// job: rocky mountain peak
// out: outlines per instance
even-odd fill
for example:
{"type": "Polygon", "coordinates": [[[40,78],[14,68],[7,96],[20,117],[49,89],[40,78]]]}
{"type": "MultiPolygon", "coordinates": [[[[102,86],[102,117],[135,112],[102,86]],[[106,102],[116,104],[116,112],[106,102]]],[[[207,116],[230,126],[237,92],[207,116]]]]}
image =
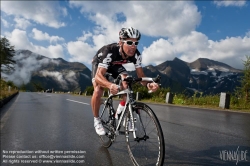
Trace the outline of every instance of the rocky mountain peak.
{"type": "Polygon", "coordinates": [[[92,86],[91,79],[91,72],[84,64],[77,62],[68,62],[62,58],[49,58],[39,54],[34,53],[28,50],[17,50],[13,58],[16,62],[15,66],[14,64],[15,71],[7,76],[9,80],[13,81],[18,87],[25,83],[29,90],[34,90],[33,85],[41,85],[45,89],[53,89],[59,91],[65,91],[78,89],[82,91],[88,86],[92,86]]]}
{"type": "Polygon", "coordinates": [[[191,63],[187,63],[190,68],[199,71],[211,70],[212,69],[220,71],[237,72],[241,72],[241,70],[236,69],[224,63],[220,62],[205,58],[200,58],[191,63]]]}

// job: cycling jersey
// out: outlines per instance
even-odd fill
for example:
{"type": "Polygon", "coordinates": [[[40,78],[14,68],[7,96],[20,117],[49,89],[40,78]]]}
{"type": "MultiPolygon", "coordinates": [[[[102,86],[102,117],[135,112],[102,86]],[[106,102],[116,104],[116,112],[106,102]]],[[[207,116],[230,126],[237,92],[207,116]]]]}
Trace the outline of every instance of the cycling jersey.
{"type": "Polygon", "coordinates": [[[97,67],[107,68],[107,72],[108,72],[112,74],[115,79],[118,75],[119,74],[124,72],[127,70],[121,65],[123,64],[130,63],[134,63],[136,69],[137,68],[141,67],[141,55],[140,53],[136,48],[135,55],[126,59],[123,59],[122,56],[119,51],[120,47],[117,43],[113,43],[111,44],[103,46],[101,49],[100,48],[94,57],[92,63],[92,78],[94,78],[96,71],[97,67]]]}

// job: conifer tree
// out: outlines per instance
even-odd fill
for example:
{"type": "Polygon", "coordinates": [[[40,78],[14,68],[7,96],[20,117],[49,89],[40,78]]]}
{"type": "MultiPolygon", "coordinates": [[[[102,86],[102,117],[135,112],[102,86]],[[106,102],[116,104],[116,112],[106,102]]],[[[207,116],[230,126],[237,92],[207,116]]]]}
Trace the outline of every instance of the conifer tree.
{"type": "Polygon", "coordinates": [[[1,53],[0,62],[0,77],[1,79],[1,75],[2,71],[4,73],[8,73],[14,70],[13,64],[15,64],[15,60],[13,60],[13,57],[15,54],[14,46],[11,46],[9,40],[6,38],[4,37],[0,39],[0,55],[1,53]]]}
{"type": "Polygon", "coordinates": [[[250,56],[246,56],[246,59],[243,64],[244,64],[244,71],[243,69],[244,74],[241,80],[241,90],[245,97],[246,102],[249,101],[250,95],[250,56]]]}

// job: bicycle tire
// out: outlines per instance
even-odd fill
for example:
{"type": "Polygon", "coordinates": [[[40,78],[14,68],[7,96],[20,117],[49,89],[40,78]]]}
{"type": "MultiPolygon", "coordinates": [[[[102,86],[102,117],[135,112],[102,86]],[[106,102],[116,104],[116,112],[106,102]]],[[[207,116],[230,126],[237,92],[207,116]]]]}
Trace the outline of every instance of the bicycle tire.
{"type": "Polygon", "coordinates": [[[135,124],[137,140],[135,140],[133,136],[133,132],[128,131],[128,119],[130,119],[129,111],[127,111],[127,115],[125,118],[125,136],[129,155],[134,165],[138,166],[145,165],[155,165],[159,166],[163,165],[165,156],[165,145],[164,138],[160,123],[152,109],[147,105],[143,103],[136,102],[133,106],[133,112],[134,118],[137,118],[135,124]]]}
{"type": "Polygon", "coordinates": [[[105,148],[109,148],[112,144],[113,141],[112,140],[114,136],[113,125],[112,127],[113,123],[111,117],[112,116],[111,113],[112,110],[110,108],[108,104],[105,109],[101,111],[104,111],[101,117],[100,118],[103,126],[106,133],[105,135],[99,135],[102,146],[107,147],[105,148]]]}

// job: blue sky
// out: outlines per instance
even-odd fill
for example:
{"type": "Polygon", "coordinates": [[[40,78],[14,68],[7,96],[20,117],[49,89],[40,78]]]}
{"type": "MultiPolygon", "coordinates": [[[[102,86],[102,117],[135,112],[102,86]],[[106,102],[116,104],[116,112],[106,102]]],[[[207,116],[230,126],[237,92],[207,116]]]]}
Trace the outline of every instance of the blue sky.
{"type": "MultiPolygon", "coordinates": [[[[168,60],[172,60],[177,57],[187,62],[192,62],[199,58],[207,58],[226,63],[236,68],[241,69],[243,68],[242,60],[245,60],[245,55],[250,55],[250,2],[242,0],[238,1],[233,1],[131,1],[108,1],[104,2],[90,1],[1,1],[1,36],[7,37],[11,43],[17,49],[28,49],[33,52],[52,58],[63,58],[68,61],[80,62],[84,64],[91,70],[91,61],[97,50],[104,45],[118,41],[118,33],[121,28],[131,26],[140,30],[142,37],[138,49],[142,53],[143,65],[157,65],[168,60]]],[[[127,70],[134,70],[133,65],[126,65],[127,70]]]]}

